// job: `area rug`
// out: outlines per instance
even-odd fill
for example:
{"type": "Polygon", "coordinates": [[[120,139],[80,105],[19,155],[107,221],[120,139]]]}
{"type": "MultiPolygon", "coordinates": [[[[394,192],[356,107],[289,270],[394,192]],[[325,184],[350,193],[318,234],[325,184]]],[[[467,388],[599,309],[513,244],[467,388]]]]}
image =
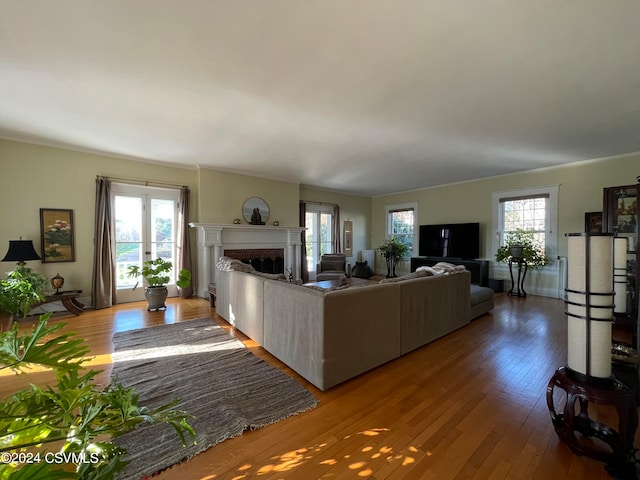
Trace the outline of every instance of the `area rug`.
{"type": "Polygon", "coordinates": [[[116,333],[113,337],[113,374],[125,387],[135,387],[143,406],[156,407],[178,398],[180,402],[175,408],[187,411],[196,418],[189,422],[195,428],[197,444],[183,448],[172,426],[147,424],[118,438],[113,442],[127,450],[125,458],[129,463],[118,479],[141,479],[191,457],[229,438],[240,435],[246,430],[259,428],[315,407],[317,402],[313,395],[293,378],[255,356],[238,340],[233,338],[209,318],[116,333]]]}

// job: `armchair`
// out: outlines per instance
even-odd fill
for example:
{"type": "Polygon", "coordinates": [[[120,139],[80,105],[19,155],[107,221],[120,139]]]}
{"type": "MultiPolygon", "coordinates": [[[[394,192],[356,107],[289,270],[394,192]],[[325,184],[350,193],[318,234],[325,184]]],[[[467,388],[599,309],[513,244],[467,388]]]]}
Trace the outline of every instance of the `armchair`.
{"type": "Polygon", "coordinates": [[[345,254],[339,253],[335,254],[323,254],[320,261],[317,265],[316,274],[316,280],[319,281],[329,280],[341,278],[342,276],[347,277],[351,277],[351,265],[347,263],[345,254]]]}

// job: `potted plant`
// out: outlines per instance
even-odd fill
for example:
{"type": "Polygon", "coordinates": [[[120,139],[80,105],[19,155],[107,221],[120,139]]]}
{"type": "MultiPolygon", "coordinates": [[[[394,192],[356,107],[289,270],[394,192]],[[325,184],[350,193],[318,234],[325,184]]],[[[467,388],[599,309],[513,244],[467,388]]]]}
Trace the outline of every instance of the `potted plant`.
{"type": "Polygon", "coordinates": [[[505,243],[499,247],[496,253],[496,261],[505,263],[523,261],[530,268],[538,268],[548,264],[548,259],[545,254],[541,244],[535,239],[534,232],[530,230],[519,229],[508,234],[505,239],[505,243]]]}
{"type": "Polygon", "coordinates": [[[0,280],[0,311],[4,316],[2,323],[0,325],[0,332],[10,328],[15,318],[23,318],[30,312],[33,305],[43,300],[45,288],[48,282],[44,276],[23,265],[18,265],[15,270],[9,272],[6,279],[0,280]]]}
{"type": "Polygon", "coordinates": [[[386,239],[384,243],[377,248],[380,256],[385,258],[387,265],[388,272],[387,274],[387,278],[396,277],[395,270],[397,262],[405,259],[410,251],[408,246],[394,236],[391,236],[386,239]]]}
{"type": "Polygon", "coordinates": [[[509,263],[509,268],[512,286],[508,293],[510,295],[514,295],[518,297],[526,297],[528,293],[523,289],[528,268],[540,268],[548,263],[548,259],[545,255],[542,245],[535,238],[535,232],[528,230],[518,229],[506,236],[504,245],[498,248],[496,255],[496,260],[500,262],[509,263]],[[514,280],[514,275],[512,269],[514,262],[517,266],[518,272],[517,281],[514,280]]]}
{"type": "MultiPolygon", "coordinates": [[[[166,285],[170,280],[170,273],[173,266],[171,262],[160,257],[154,260],[144,261],[142,268],[138,265],[132,265],[128,267],[127,276],[131,278],[142,276],[146,282],[145,293],[145,297],[148,303],[148,310],[157,310],[166,307],[165,303],[168,293],[166,285]]],[[[178,274],[176,281],[176,285],[181,288],[185,288],[189,285],[191,278],[191,274],[187,269],[182,269],[178,274]]],[[[133,289],[137,288],[139,282],[136,282],[133,289]]]]}

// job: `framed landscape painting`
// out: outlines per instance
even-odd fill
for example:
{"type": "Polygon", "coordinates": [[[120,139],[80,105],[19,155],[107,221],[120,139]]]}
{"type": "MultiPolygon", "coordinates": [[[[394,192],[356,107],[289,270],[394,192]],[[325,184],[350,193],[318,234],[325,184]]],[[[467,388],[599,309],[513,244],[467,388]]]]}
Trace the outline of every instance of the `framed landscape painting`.
{"type": "Polygon", "coordinates": [[[74,233],[75,228],[72,209],[52,209],[40,208],[42,261],[45,263],[54,262],[71,262],[75,261],[74,233]]]}

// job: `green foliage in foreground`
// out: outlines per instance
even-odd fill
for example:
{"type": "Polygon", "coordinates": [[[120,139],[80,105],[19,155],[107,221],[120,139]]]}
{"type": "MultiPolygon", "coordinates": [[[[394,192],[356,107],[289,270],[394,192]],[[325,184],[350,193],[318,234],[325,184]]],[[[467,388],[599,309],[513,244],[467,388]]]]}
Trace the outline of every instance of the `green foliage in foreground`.
{"type": "Polygon", "coordinates": [[[139,405],[139,397],[132,388],[127,388],[116,382],[103,387],[93,382],[99,371],[82,371],[82,365],[89,350],[82,340],[74,339],[74,333],[57,333],[65,324],[48,326],[48,314],[42,316],[38,325],[29,333],[20,335],[16,323],[10,331],[0,333],[0,375],[10,369],[16,374],[24,373],[26,367],[43,366],[52,369],[56,376],[56,384],[52,386],[32,386],[0,401],[0,480],[110,479],[126,465],[121,458],[125,452],[111,443],[112,439],[132,430],[146,422],[153,423],[163,422],[172,425],[184,447],[188,434],[193,440],[195,433],[187,421],[192,417],[186,412],[173,409],[177,401],[152,410],[139,405]]]}

